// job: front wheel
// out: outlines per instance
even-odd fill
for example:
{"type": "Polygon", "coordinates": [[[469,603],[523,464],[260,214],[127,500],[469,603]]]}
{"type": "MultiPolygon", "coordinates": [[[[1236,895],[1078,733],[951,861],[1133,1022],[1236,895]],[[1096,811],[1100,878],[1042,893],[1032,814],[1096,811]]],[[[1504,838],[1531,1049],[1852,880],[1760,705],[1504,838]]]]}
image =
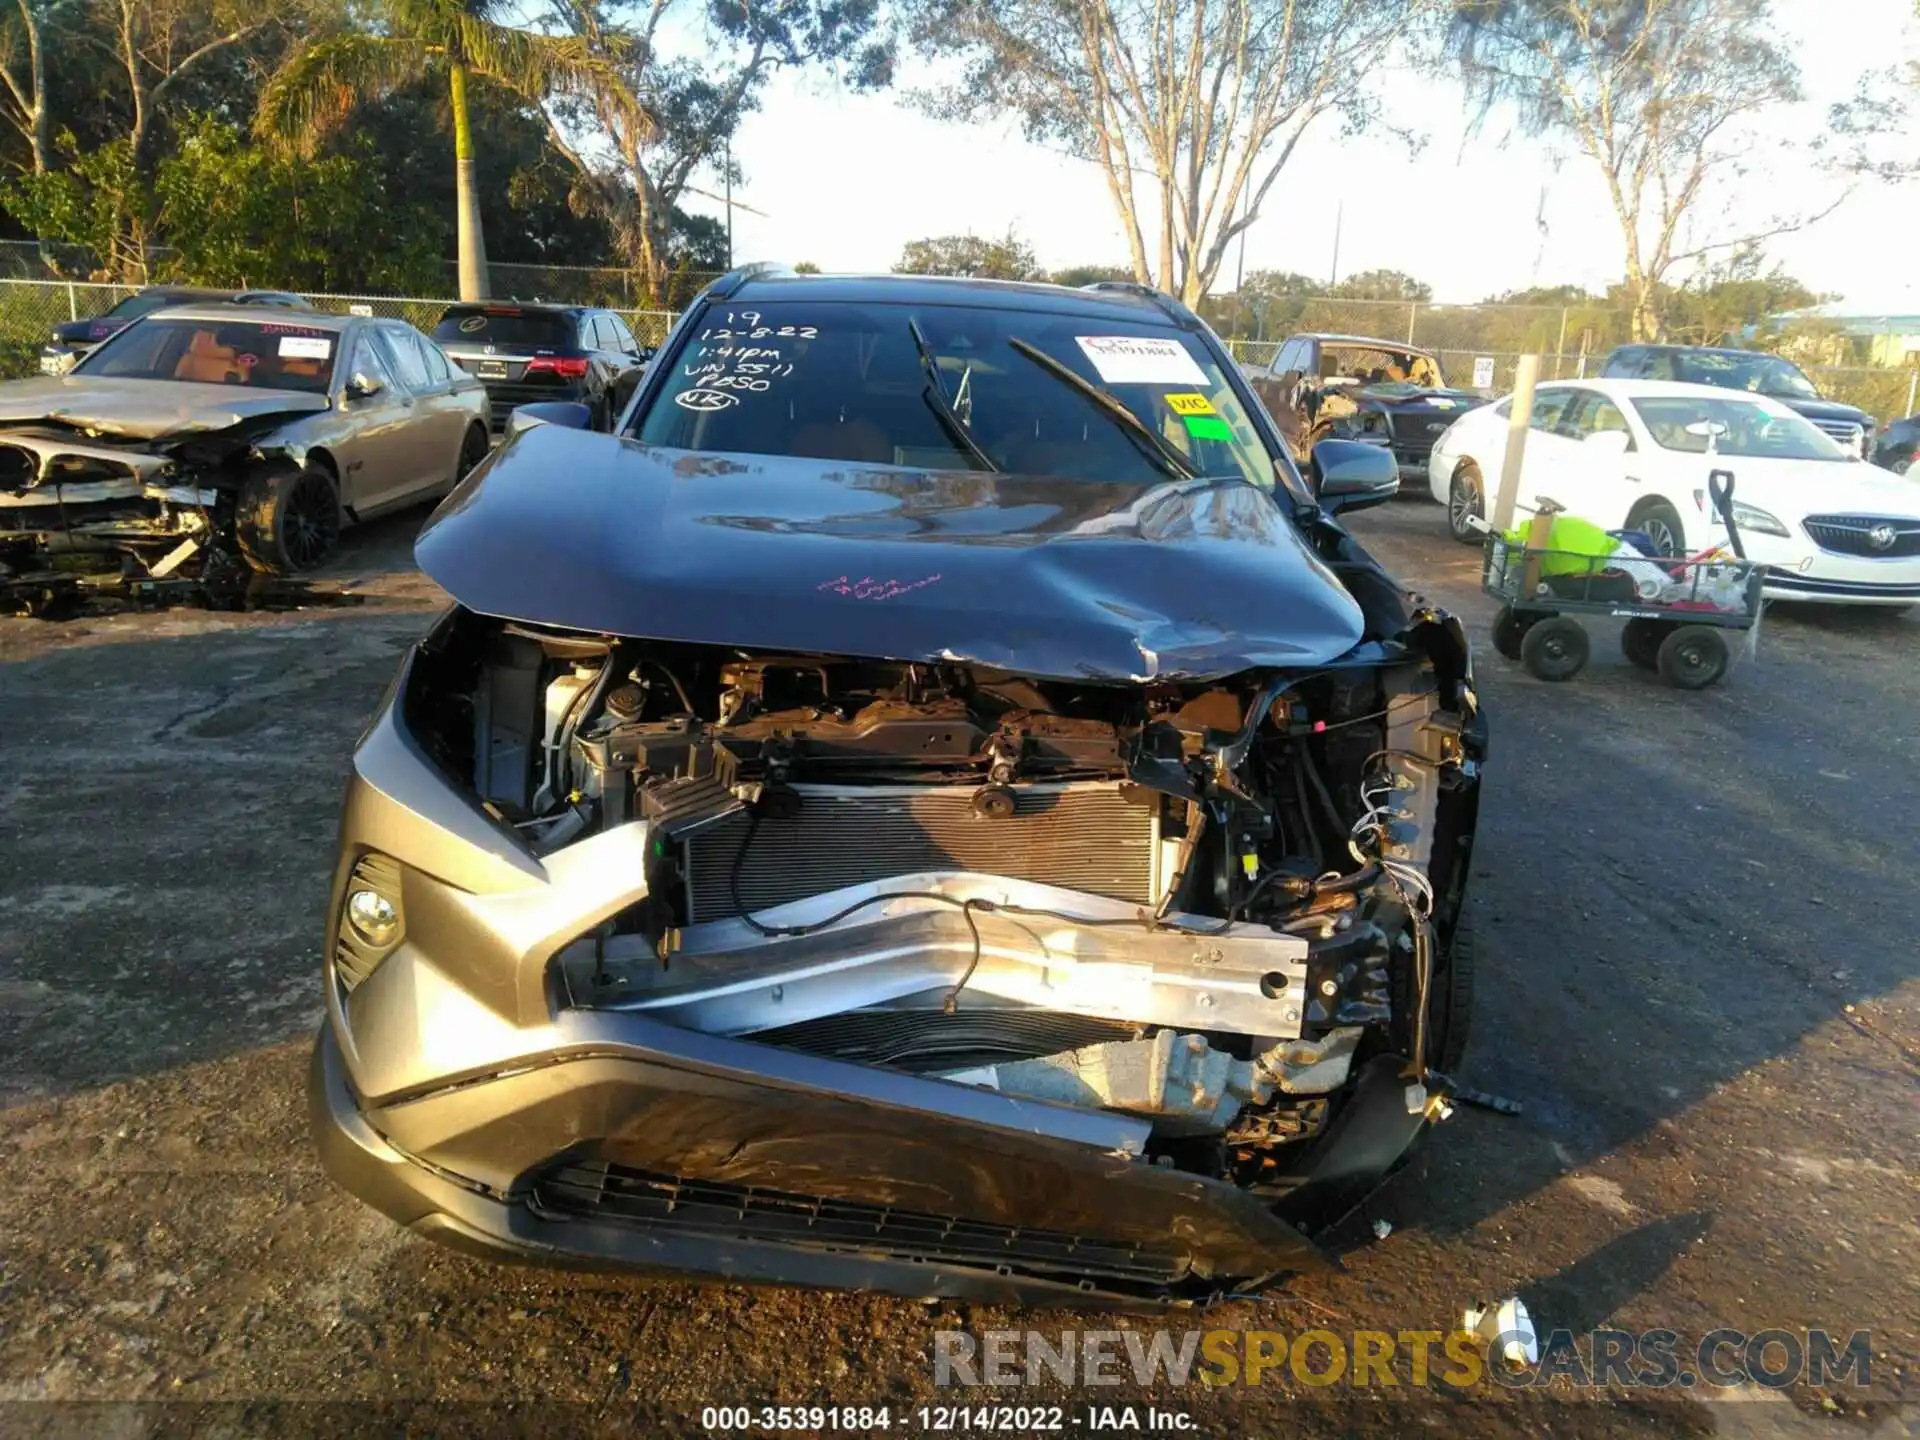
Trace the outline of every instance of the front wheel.
{"type": "Polygon", "coordinates": [[[1467,544],[1479,544],[1481,535],[1469,523],[1471,519],[1484,519],[1484,503],[1479,472],[1472,462],[1462,462],[1455,470],[1450,486],[1447,506],[1449,531],[1455,540],[1467,544]]]}
{"type": "Polygon", "coordinates": [[[1589,657],[1589,641],[1584,627],[1571,617],[1551,616],[1529,627],[1521,643],[1521,660],[1528,672],[1543,681],[1558,682],[1570,679],[1583,669],[1589,657]]]}
{"type": "Polygon", "coordinates": [[[490,436],[483,426],[475,425],[469,427],[463,439],[461,450],[457,459],[454,480],[456,486],[487,457],[490,449],[490,436]]]}
{"type": "Polygon", "coordinates": [[[241,489],[235,519],[235,539],[244,558],[255,571],[285,576],[313,569],[326,559],[336,543],[340,529],[338,500],[331,477],[320,470],[297,465],[262,466],[248,475],[241,489]]]}
{"type": "Polygon", "coordinates": [[[1659,673],[1669,684],[1684,690],[1698,690],[1714,684],[1723,677],[1729,665],[1730,653],[1722,631],[1714,627],[1699,625],[1676,626],[1660,645],[1657,660],[1659,673]]]}

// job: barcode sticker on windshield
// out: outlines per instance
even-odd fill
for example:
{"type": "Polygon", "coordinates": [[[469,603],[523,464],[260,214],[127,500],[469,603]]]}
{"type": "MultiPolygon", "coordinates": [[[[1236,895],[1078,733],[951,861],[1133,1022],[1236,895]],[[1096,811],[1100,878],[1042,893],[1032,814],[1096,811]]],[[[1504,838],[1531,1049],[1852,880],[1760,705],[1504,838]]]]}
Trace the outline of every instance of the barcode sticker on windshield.
{"type": "Polygon", "coordinates": [[[1179,339],[1143,337],[1079,337],[1075,340],[1092,363],[1101,380],[1108,384],[1156,384],[1204,387],[1210,382],[1179,339]]]}
{"type": "Polygon", "coordinates": [[[294,335],[284,335],[279,340],[278,353],[281,358],[324,360],[330,356],[333,342],[328,338],[294,335]]]}

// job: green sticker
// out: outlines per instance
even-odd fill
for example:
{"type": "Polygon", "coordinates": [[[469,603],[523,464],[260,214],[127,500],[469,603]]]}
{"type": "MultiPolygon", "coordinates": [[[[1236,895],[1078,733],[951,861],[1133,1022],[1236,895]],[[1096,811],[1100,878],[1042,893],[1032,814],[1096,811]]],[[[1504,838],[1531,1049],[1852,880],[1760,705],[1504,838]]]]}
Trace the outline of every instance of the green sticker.
{"type": "Polygon", "coordinates": [[[1203,415],[1188,415],[1182,417],[1188,433],[1194,438],[1232,442],[1233,433],[1228,423],[1217,416],[1203,415]]]}

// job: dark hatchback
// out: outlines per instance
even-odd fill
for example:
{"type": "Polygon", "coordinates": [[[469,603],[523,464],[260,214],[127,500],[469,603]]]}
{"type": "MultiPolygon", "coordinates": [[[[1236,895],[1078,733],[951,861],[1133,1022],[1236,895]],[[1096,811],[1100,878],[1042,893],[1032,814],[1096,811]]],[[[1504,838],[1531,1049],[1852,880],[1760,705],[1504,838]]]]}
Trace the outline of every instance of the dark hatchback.
{"type": "Polygon", "coordinates": [[[1876,422],[1873,416],[1856,407],[1822,397],[1813,382],[1793,363],[1777,355],[1720,347],[1665,345],[1634,345],[1617,348],[1608,354],[1600,371],[1603,378],[1638,378],[1708,385],[1764,395],[1788,405],[1852,455],[1870,459],[1876,422]]]}
{"type": "Polygon", "coordinates": [[[492,1257],[976,1299],[1154,1307],[1197,1304],[1330,1263],[1320,1241],[1441,1117],[1466,1034],[1472,954],[1461,919],[1485,738],[1461,623],[1404,594],[1336,518],[1391,497],[1398,481],[1379,447],[1326,441],[1303,478],[1221,342],[1183,306],[1136,287],[1073,289],[950,279],[815,277],[748,271],[720,280],[690,307],[613,436],[548,423],[520,426],[428,522],[415,556],[455,602],[410,654],[353,756],[326,940],[325,1018],[309,1079],[321,1159],[340,1183],[419,1235],[492,1257]]]}
{"type": "Polygon", "coordinates": [[[493,429],[501,431],[511,410],[518,405],[541,402],[574,402],[588,405],[594,429],[607,429],[623,407],[653,350],[639,342],[622,316],[611,310],[577,306],[486,302],[451,306],[439,319],[431,336],[460,367],[482,381],[488,391],[493,429]]]}
{"type": "Polygon", "coordinates": [[[226,290],[179,286],[154,286],[123,299],[101,315],[65,322],[52,328],[51,343],[41,348],[40,369],[43,374],[63,375],[98,344],[144,316],[171,306],[222,303],[310,311],[314,308],[303,296],[290,292],[267,290],[226,290]]]}

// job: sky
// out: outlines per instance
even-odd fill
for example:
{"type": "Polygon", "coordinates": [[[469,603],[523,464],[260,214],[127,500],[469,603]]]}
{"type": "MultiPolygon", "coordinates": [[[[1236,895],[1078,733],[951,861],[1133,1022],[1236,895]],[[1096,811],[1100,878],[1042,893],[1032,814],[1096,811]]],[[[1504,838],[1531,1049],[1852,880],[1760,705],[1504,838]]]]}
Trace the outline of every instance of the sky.
{"type": "MultiPolygon", "coordinates": [[[[1323,120],[1295,152],[1246,239],[1244,267],[1334,275],[1336,211],[1340,214],[1337,273],[1393,267],[1425,280],[1440,302],[1468,302],[1529,285],[1573,283],[1600,290],[1622,274],[1622,243],[1596,167],[1564,140],[1555,145],[1520,136],[1498,115],[1472,130],[1458,86],[1448,79],[1390,74],[1379,79],[1398,119],[1426,132],[1419,154],[1385,134],[1341,138],[1336,121],[1323,120]]],[[[831,272],[890,270],[908,240],[943,234],[1019,235],[1045,267],[1126,263],[1127,246],[1099,168],[1022,139],[1012,124],[965,125],[928,119],[899,92],[929,78],[910,63],[897,90],[874,96],[850,95],[819,75],[778,75],[736,139],[734,154],[745,175],[734,214],[736,260],[810,261],[831,272]]],[[[1810,104],[1771,116],[1724,208],[1732,216],[1763,221],[1785,209],[1815,209],[1838,190],[1785,143],[1821,127],[1827,101],[1850,95],[1865,66],[1920,54],[1920,32],[1910,0],[1775,0],[1775,18],[1801,66],[1810,104]]],[[[1860,185],[1833,214],[1804,231],[1769,241],[1767,254],[1818,292],[1840,295],[1852,310],[1920,313],[1920,183],[1860,185]]],[[[1238,255],[1232,252],[1215,289],[1232,289],[1238,255]]],[[[686,208],[719,215],[720,204],[690,196],[686,208]]]]}

